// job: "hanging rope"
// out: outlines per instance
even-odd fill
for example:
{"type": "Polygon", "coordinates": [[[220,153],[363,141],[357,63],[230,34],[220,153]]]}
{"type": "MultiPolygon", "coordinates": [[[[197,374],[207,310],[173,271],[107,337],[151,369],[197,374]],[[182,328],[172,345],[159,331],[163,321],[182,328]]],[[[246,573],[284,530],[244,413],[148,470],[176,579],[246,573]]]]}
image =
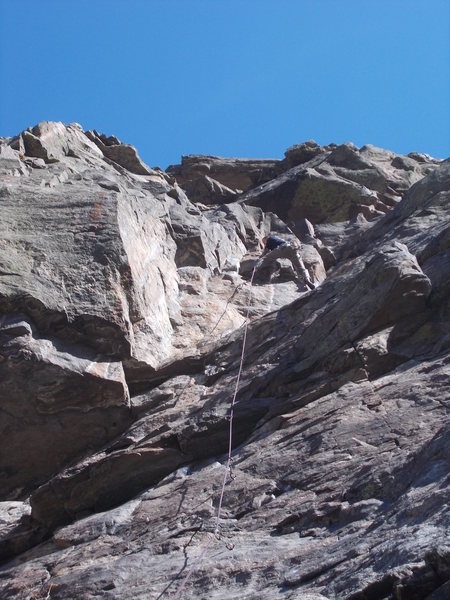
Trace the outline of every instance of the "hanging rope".
{"type": "Polygon", "coordinates": [[[213,540],[217,539],[218,535],[223,500],[225,488],[231,465],[233,426],[234,409],[240,382],[244,361],[250,310],[251,306],[253,280],[258,264],[253,269],[250,281],[250,286],[245,321],[241,355],[239,368],[230,409],[229,424],[229,435],[228,456],[222,483],[220,496],[216,518],[214,533],[209,538],[202,547],[200,554],[191,566],[188,572],[184,578],[181,584],[173,596],[173,600],[178,600],[182,592],[194,571],[205,555],[213,540]]]}

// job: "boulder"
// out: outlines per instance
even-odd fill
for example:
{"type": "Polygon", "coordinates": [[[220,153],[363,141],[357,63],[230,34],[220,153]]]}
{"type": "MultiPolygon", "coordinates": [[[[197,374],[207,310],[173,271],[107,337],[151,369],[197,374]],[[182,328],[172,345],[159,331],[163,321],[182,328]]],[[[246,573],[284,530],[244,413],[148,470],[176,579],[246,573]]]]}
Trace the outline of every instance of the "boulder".
{"type": "Polygon", "coordinates": [[[289,169],[290,168],[308,162],[315,157],[324,152],[324,150],[314,140],[310,140],[301,144],[297,144],[290,147],[285,151],[285,161],[289,169]]]}
{"type": "Polygon", "coordinates": [[[327,162],[333,166],[346,168],[350,170],[358,170],[367,168],[371,166],[369,162],[365,160],[363,156],[361,156],[358,148],[354,144],[347,142],[347,143],[337,146],[330,154],[327,158],[327,162]]]}

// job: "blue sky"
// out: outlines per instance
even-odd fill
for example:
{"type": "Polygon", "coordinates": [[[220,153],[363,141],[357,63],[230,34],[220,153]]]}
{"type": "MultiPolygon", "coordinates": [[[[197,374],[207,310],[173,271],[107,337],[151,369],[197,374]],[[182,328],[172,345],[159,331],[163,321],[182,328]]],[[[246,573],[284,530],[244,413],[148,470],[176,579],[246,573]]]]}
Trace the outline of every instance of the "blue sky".
{"type": "Polygon", "coordinates": [[[445,0],[0,0],[0,136],[10,136],[42,120],[78,121],[86,128],[112,134],[135,146],[146,163],[163,167],[180,161],[180,155],[196,153],[253,157],[281,157],[288,146],[311,138],[321,143],[352,141],[359,146],[369,142],[404,154],[414,150],[442,157],[450,155],[449,98],[449,44],[450,2],[445,0]]]}

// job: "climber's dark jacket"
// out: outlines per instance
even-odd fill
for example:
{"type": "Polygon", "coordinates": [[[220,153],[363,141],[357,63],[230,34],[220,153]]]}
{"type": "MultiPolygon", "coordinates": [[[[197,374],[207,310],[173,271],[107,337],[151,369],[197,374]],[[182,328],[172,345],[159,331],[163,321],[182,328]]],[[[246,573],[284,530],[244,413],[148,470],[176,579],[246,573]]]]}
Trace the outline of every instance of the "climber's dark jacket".
{"type": "Polygon", "coordinates": [[[300,253],[301,245],[301,241],[293,241],[289,242],[277,236],[271,235],[265,239],[265,245],[263,253],[256,264],[256,268],[274,266],[278,258],[284,258],[290,260],[299,280],[303,280],[306,286],[310,289],[314,289],[315,285],[312,281],[309,273],[304,264],[300,253]]]}
{"type": "Polygon", "coordinates": [[[283,239],[277,236],[272,235],[267,238],[265,245],[265,250],[271,251],[280,246],[284,244],[286,244],[286,240],[283,239]]]}

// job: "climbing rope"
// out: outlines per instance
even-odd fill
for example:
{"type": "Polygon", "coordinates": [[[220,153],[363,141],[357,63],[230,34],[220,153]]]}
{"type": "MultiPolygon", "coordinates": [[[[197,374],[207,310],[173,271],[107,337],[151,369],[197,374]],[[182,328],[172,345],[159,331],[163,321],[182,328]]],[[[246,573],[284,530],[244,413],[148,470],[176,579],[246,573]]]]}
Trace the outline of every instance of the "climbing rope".
{"type": "Polygon", "coordinates": [[[196,568],[201,562],[213,540],[218,538],[218,534],[224,494],[227,478],[231,471],[233,427],[234,408],[238,392],[245,354],[249,317],[251,305],[253,280],[258,264],[253,269],[250,281],[250,286],[245,320],[244,325],[244,330],[241,354],[239,368],[230,409],[229,424],[229,436],[228,455],[222,483],[220,497],[217,512],[214,532],[204,544],[201,548],[201,552],[190,568],[180,585],[173,596],[173,600],[178,600],[188,581],[196,568]]]}
{"type": "Polygon", "coordinates": [[[236,294],[244,284],[243,282],[236,287],[234,291],[230,297],[227,301],[224,309],[218,320],[212,330],[210,331],[209,336],[211,336],[218,326],[226,312],[229,305],[236,294]]]}

